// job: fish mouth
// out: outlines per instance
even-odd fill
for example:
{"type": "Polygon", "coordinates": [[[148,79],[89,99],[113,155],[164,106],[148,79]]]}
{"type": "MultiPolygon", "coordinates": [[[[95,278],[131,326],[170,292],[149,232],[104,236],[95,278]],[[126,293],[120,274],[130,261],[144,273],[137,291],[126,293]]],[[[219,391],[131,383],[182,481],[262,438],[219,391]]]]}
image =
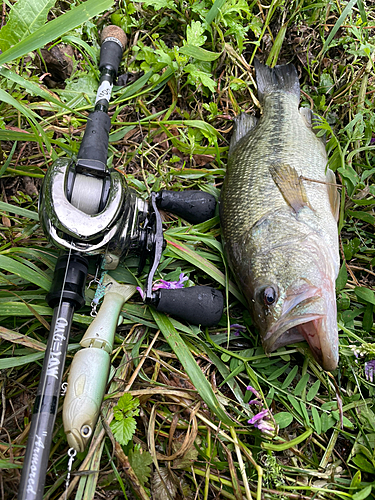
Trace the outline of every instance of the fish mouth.
{"type": "Polygon", "coordinates": [[[75,449],[79,452],[83,452],[85,450],[87,443],[89,439],[92,434],[92,427],[87,424],[84,424],[79,431],[77,428],[73,428],[68,431],[66,431],[66,435],[69,446],[75,449]]]}
{"type": "Polygon", "coordinates": [[[299,293],[289,294],[284,304],[283,313],[278,321],[272,325],[266,334],[263,341],[264,347],[266,352],[272,352],[283,346],[304,341],[308,343],[314,357],[324,370],[331,371],[337,368],[338,360],[338,338],[336,318],[336,304],[326,300],[325,293],[320,289],[313,287],[306,287],[299,293]]]}

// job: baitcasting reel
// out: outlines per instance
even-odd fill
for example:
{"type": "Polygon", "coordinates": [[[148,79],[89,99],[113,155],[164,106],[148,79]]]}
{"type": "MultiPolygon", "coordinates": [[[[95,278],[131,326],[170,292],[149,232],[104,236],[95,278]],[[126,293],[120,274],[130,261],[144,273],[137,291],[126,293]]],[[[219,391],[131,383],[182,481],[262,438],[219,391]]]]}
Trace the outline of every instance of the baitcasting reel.
{"type": "MultiPolygon", "coordinates": [[[[165,245],[159,208],[179,215],[189,222],[194,224],[205,221],[214,216],[216,200],[213,196],[201,191],[187,191],[183,192],[163,191],[152,194],[148,202],[137,197],[136,192],[127,186],[123,176],[116,171],[105,168],[101,177],[87,168],[88,159],[84,162],[86,169],[82,171],[82,159],[79,157],[76,163],[65,160],[57,160],[47,173],[43,185],[40,206],[41,219],[45,233],[57,247],[90,256],[99,255],[103,257],[103,270],[115,270],[121,259],[132,253],[140,257],[139,274],[149,259],[150,267],[144,297],[144,302],[154,304],[159,311],[166,312],[187,320],[194,324],[209,326],[219,322],[223,309],[223,300],[221,292],[209,287],[194,287],[171,290],[167,289],[152,291],[152,283],[165,245]]],[[[60,287],[55,292],[53,284],[49,296],[60,296],[60,287]]]]}
{"type": "MultiPolygon", "coordinates": [[[[50,240],[61,249],[71,251],[73,255],[90,256],[100,255],[103,259],[102,269],[113,270],[126,255],[135,254],[140,256],[139,274],[148,258],[150,266],[144,297],[144,302],[153,304],[160,311],[170,313],[195,324],[210,326],[219,322],[223,309],[223,298],[221,293],[211,287],[194,287],[171,290],[165,289],[152,292],[152,283],[164,246],[161,218],[158,209],[164,209],[182,217],[190,223],[197,224],[214,216],[216,202],[214,196],[201,191],[187,191],[183,192],[163,191],[151,194],[151,199],[147,202],[137,197],[136,192],[127,186],[123,174],[106,167],[109,133],[111,122],[107,114],[113,81],[116,77],[124,45],[114,26],[115,33],[106,32],[102,45],[99,68],[101,77],[94,111],[89,115],[77,160],[59,159],[47,170],[40,198],[39,212],[44,231],[50,240]]],[[[61,274],[65,266],[61,264],[60,278],[55,278],[47,301],[54,302],[61,294],[61,274]]]]}

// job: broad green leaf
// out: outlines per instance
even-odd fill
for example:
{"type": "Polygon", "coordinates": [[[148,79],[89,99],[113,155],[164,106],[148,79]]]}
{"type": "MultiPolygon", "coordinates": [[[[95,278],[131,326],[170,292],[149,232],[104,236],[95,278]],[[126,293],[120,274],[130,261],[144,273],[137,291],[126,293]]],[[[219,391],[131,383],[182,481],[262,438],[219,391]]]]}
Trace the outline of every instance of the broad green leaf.
{"type": "Polygon", "coordinates": [[[202,25],[200,21],[192,21],[190,26],[187,26],[186,33],[187,44],[199,47],[204,44],[205,40],[206,40],[206,36],[203,35],[205,31],[205,27],[202,25]]]}
{"type": "Polygon", "coordinates": [[[347,282],[348,276],[347,270],[346,267],[346,262],[343,262],[343,263],[340,269],[338,276],[336,280],[336,291],[338,292],[342,290],[345,286],[347,282]]]}
{"type": "Polygon", "coordinates": [[[299,401],[290,394],[288,394],[287,397],[289,401],[293,407],[297,412],[298,414],[302,416],[303,414],[302,415],[301,407],[299,401]]]}
{"type": "Polygon", "coordinates": [[[307,372],[306,374],[302,376],[300,380],[297,384],[294,391],[294,394],[298,396],[302,393],[306,386],[308,382],[310,376],[307,372]]]}
{"type": "Polygon", "coordinates": [[[346,168],[341,167],[336,170],[340,173],[340,175],[346,179],[350,180],[351,183],[355,186],[358,182],[359,180],[358,175],[355,170],[351,167],[347,166],[346,168]]]}
{"type": "Polygon", "coordinates": [[[217,85],[217,83],[213,80],[209,74],[199,69],[193,64],[189,64],[185,67],[185,71],[189,74],[189,76],[196,84],[202,83],[205,87],[209,88],[211,92],[215,92],[217,85]]]}
{"type": "Polygon", "coordinates": [[[358,470],[353,477],[350,485],[350,489],[357,489],[359,486],[361,482],[361,472],[362,471],[358,470]]]}
{"type": "Polygon", "coordinates": [[[151,468],[149,467],[153,462],[153,460],[150,453],[146,451],[143,451],[141,447],[137,445],[133,448],[135,449],[130,451],[128,455],[129,462],[140,483],[144,486],[144,485],[150,477],[151,473],[151,468]]]}
{"type": "Polygon", "coordinates": [[[152,313],[159,328],[163,334],[165,339],[168,343],[184,368],[186,373],[202,398],[207,405],[215,414],[217,418],[227,425],[233,425],[231,419],[227,416],[218,400],[210,384],[207,380],[190,351],[183,340],[173,326],[168,317],[152,308],[152,313]]]}
{"type": "Polygon", "coordinates": [[[371,214],[367,212],[364,211],[348,210],[347,209],[346,213],[351,216],[358,219],[370,224],[375,225],[375,217],[371,214]]]}
{"type": "Polygon", "coordinates": [[[3,256],[5,255],[0,255],[0,268],[21,277],[26,280],[39,286],[45,290],[49,291],[51,285],[51,281],[42,276],[35,271],[23,264],[9,257],[3,256]]]}
{"type": "Polygon", "coordinates": [[[179,49],[179,52],[183,54],[198,60],[209,62],[209,61],[213,61],[220,57],[221,53],[215,53],[193,45],[185,45],[179,49]]]}
{"type": "Polygon", "coordinates": [[[363,329],[367,332],[370,332],[373,326],[373,311],[374,305],[372,304],[367,304],[364,314],[362,324],[363,329]]]}
{"type": "Polygon", "coordinates": [[[322,431],[322,422],[319,413],[315,407],[312,407],[311,411],[312,413],[313,420],[315,431],[320,435],[322,431]]]}
{"type": "Polygon", "coordinates": [[[110,423],[110,427],[115,439],[123,446],[127,444],[132,438],[135,432],[136,428],[136,421],[133,417],[129,417],[119,420],[114,420],[110,423]]]}
{"type": "Polygon", "coordinates": [[[372,485],[370,484],[371,485],[367,486],[358,492],[352,495],[352,500],[362,500],[366,499],[370,494],[371,496],[372,489],[372,485]]]}
{"type": "Polygon", "coordinates": [[[91,18],[113,7],[113,0],[88,0],[62,15],[45,24],[34,32],[4,52],[0,56],[0,65],[23,56],[32,51],[42,47],[85,22],[91,18]]]}
{"type": "Polygon", "coordinates": [[[282,389],[284,389],[288,388],[294,379],[296,375],[298,370],[298,366],[296,365],[295,365],[290,372],[286,378],[282,385],[282,389]]]}
{"type": "Polygon", "coordinates": [[[359,467],[361,471],[366,472],[371,474],[375,474],[375,468],[371,462],[361,454],[357,454],[356,456],[352,458],[352,462],[359,467]]]}
{"type": "Polygon", "coordinates": [[[87,102],[85,98],[87,96],[94,103],[98,87],[98,81],[94,75],[91,73],[89,74],[85,74],[76,79],[72,80],[68,80],[64,90],[60,91],[61,98],[65,101],[70,103],[74,102],[74,107],[77,107],[83,103],[87,102]]]}
{"type": "Polygon", "coordinates": [[[336,421],[332,416],[325,413],[323,413],[321,417],[321,428],[323,433],[325,433],[336,424],[336,421]]]}
{"type": "Polygon", "coordinates": [[[132,413],[139,405],[139,399],[137,398],[133,399],[132,395],[128,393],[125,393],[124,395],[119,398],[118,404],[113,408],[120,410],[123,414],[132,413]]]}
{"type": "Polygon", "coordinates": [[[278,425],[279,429],[283,429],[289,426],[292,423],[294,416],[287,412],[280,412],[273,416],[275,421],[278,425]]]}
{"type": "Polygon", "coordinates": [[[300,402],[301,411],[306,423],[309,423],[309,418],[306,405],[304,401],[300,401],[299,404],[300,402]]]}
{"type": "Polygon", "coordinates": [[[9,13],[6,25],[1,28],[0,33],[0,49],[4,52],[14,45],[22,41],[28,36],[43,26],[47,20],[48,13],[57,1],[55,0],[18,0],[13,5],[9,13]]]}
{"type": "Polygon", "coordinates": [[[290,363],[287,363],[287,364],[283,366],[278,369],[273,371],[273,372],[268,378],[269,381],[275,380],[276,379],[289,369],[290,363]]]}
{"type": "Polygon", "coordinates": [[[309,390],[306,397],[307,401],[312,401],[318,392],[321,384],[320,380],[316,380],[309,390]]]}
{"type": "Polygon", "coordinates": [[[156,12],[164,8],[171,8],[171,10],[174,6],[174,1],[172,0],[144,0],[143,3],[144,7],[152,6],[156,12]]]}
{"type": "Polygon", "coordinates": [[[355,291],[356,296],[360,299],[368,303],[375,305],[375,296],[374,291],[371,290],[365,287],[355,287],[354,291],[355,291]]]}

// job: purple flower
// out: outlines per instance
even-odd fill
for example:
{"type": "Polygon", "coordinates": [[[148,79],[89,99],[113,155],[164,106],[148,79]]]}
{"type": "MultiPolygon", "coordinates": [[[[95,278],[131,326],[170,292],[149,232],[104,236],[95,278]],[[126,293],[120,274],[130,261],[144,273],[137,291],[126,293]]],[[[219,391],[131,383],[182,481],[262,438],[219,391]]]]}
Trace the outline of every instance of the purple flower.
{"type": "Polygon", "coordinates": [[[261,399],[261,397],[257,390],[255,389],[251,386],[247,386],[247,390],[251,391],[257,399],[261,399]]]}
{"type": "Polygon", "coordinates": [[[260,400],[256,399],[252,400],[247,403],[250,405],[254,405],[263,406],[263,404],[260,400]]]}
{"type": "Polygon", "coordinates": [[[237,330],[233,333],[236,337],[237,336],[241,335],[239,334],[246,331],[246,327],[238,324],[232,324],[231,326],[230,324],[230,329],[235,329],[237,330]]]}
{"type": "Polygon", "coordinates": [[[365,370],[364,368],[365,376],[366,380],[371,382],[372,383],[374,379],[375,369],[375,359],[372,360],[367,362],[365,362],[365,370]]]}
{"type": "Polygon", "coordinates": [[[259,422],[259,423],[256,427],[262,432],[269,435],[273,435],[275,429],[271,422],[267,422],[264,420],[263,420],[259,422]]]}
{"type": "MultiPolygon", "coordinates": [[[[183,288],[184,286],[184,282],[188,280],[188,276],[184,276],[184,272],[179,275],[179,280],[177,281],[173,281],[159,280],[153,284],[152,290],[154,291],[160,289],[174,289],[183,288]]],[[[139,287],[136,287],[137,291],[140,293],[142,300],[144,300],[145,294],[143,290],[139,287]]]]}
{"type": "Polygon", "coordinates": [[[248,421],[248,423],[253,425],[257,428],[262,432],[269,435],[273,435],[275,428],[270,412],[268,409],[264,409],[257,414],[248,421]]]}
{"type": "Polygon", "coordinates": [[[179,280],[177,281],[166,281],[161,279],[153,285],[153,289],[154,291],[160,289],[174,289],[183,288],[184,286],[184,282],[188,280],[188,276],[184,276],[184,272],[179,275],[179,280]]]}
{"type": "Polygon", "coordinates": [[[267,416],[269,414],[269,410],[268,409],[264,409],[249,420],[248,423],[256,426],[257,427],[256,423],[260,420],[267,416]]]}

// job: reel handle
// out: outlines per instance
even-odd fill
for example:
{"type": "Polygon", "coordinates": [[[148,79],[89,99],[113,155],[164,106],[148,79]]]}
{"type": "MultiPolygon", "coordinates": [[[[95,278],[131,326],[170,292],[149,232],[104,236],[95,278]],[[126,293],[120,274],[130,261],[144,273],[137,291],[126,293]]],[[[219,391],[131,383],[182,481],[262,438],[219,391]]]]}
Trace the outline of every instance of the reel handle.
{"type": "Polygon", "coordinates": [[[156,201],[158,208],[171,212],[181,217],[192,224],[197,224],[205,221],[215,216],[216,198],[210,194],[203,191],[192,190],[184,191],[174,191],[162,190],[157,195],[156,201]]]}
{"type": "Polygon", "coordinates": [[[152,303],[158,311],[170,314],[185,320],[194,325],[209,326],[213,326],[218,323],[223,313],[224,303],[223,296],[221,292],[211,287],[201,286],[194,286],[180,289],[161,289],[154,292],[152,303]]]}

